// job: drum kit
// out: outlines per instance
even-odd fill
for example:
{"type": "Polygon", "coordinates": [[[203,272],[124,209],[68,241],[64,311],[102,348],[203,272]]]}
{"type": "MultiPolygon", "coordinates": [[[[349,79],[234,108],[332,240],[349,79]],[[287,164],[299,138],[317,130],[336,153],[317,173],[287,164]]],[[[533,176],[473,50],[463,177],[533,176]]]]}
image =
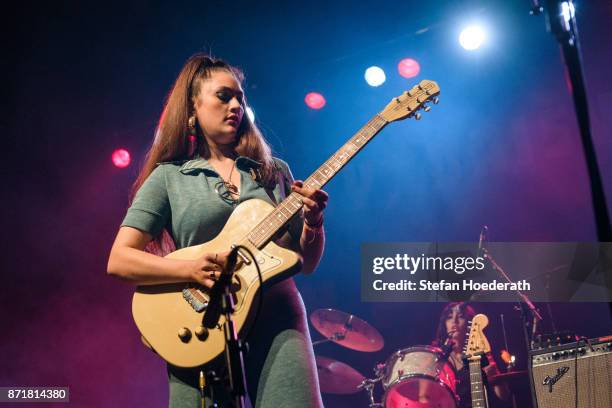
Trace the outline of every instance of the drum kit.
{"type": "MultiPolygon", "coordinates": [[[[375,378],[367,378],[348,364],[322,356],[316,356],[316,364],[322,393],[347,395],[356,393],[362,390],[368,395],[370,408],[457,408],[459,400],[456,391],[456,373],[454,368],[448,361],[442,349],[426,345],[421,345],[398,350],[388,357],[385,363],[377,364],[374,368],[375,378]],[[382,386],[384,393],[381,402],[375,402],[374,389],[378,383],[382,386]]],[[[383,348],[384,340],[379,331],[365,321],[351,314],[332,309],[318,309],[310,315],[311,324],[325,339],[312,342],[314,346],[327,342],[332,342],[353,350],[365,352],[376,352],[383,348]]],[[[499,379],[493,378],[490,381],[505,381],[501,374],[499,379]]]]}
{"type": "MultiPolygon", "coordinates": [[[[379,364],[374,368],[375,378],[367,378],[347,364],[326,357],[316,356],[316,363],[322,392],[334,394],[352,394],[365,389],[370,399],[369,407],[408,408],[427,408],[431,407],[448,408],[456,408],[455,379],[454,368],[441,357],[443,352],[439,348],[428,346],[416,346],[397,351],[390,356],[384,364],[379,364]],[[380,382],[384,391],[383,403],[376,403],[374,399],[374,388],[380,382]]],[[[384,345],[384,339],[376,329],[365,321],[351,314],[332,309],[318,309],[311,314],[310,319],[315,329],[326,338],[313,342],[314,346],[326,342],[332,342],[353,350],[365,352],[373,352],[381,350],[384,345]]]]}

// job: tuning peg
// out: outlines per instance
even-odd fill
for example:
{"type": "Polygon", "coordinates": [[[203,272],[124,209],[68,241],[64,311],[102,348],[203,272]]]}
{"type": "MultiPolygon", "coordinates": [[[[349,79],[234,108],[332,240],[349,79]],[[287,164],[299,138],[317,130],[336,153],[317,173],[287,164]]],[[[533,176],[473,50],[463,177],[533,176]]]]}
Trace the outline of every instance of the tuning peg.
{"type": "Polygon", "coordinates": [[[425,112],[429,112],[431,109],[431,107],[430,106],[426,106],[423,108],[425,112]]]}
{"type": "Polygon", "coordinates": [[[422,116],[420,112],[416,112],[414,116],[416,120],[420,120],[422,116]]]}
{"type": "Polygon", "coordinates": [[[396,103],[398,103],[399,105],[400,101],[400,100],[397,96],[395,99],[396,103]]]}
{"type": "Polygon", "coordinates": [[[439,103],[439,99],[440,98],[436,97],[433,99],[433,103],[435,104],[438,104],[439,103]]]}

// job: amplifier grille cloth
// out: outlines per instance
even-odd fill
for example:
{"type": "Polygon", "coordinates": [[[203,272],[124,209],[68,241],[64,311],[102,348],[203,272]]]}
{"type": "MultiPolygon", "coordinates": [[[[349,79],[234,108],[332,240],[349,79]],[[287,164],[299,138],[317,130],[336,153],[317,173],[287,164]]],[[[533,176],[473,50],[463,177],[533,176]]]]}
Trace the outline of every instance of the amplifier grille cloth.
{"type": "Polygon", "coordinates": [[[534,362],[533,371],[534,386],[538,404],[538,408],[571,408],[576,407],[576,383],[578,391],[578,408],[612,408],[612,351],[591,353],[577,358],[572,357],[544,364],[534,362]],[[549,392],[549,385],[542,385],[546,377],[552,377],[556,375],[559,369],[565,367],[570,368],[552,387],[552,392],[549,392]],[[577,384],[575,376],[577,362],[578,378],[577,384]]]}

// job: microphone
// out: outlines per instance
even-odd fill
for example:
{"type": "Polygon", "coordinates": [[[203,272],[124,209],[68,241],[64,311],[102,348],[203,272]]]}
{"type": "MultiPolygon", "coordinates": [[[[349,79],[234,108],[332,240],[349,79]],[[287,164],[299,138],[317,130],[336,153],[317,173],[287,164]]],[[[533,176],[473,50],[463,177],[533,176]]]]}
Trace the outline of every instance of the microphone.
{"type": "Polygon", "coordinates": [[[488,231],[488,227],[485,225],[483,225],[479,237],[477,256],[481,256],[483,253],[484,247],[486,240],[486,236],[488,231]]]}
{"type": "Polygon", "coordinates": [[[238,247],[234,246],[228,256],[226,267],[221,273],[219,278],[212,287],[209,294],[209,301],[203,319],[203,326],[209,329],[215,328],[223,311],[223,297],[225,293],[225,289],[231,285],[233,273],[237,262],[238,251],[238,247]]]}
{"type": "Polygon", "coordinates": [[[455,332],[456,331],[452,331],[447,334],[447,338],[444,343],[444,344],[440,346],[440,347],[442,351],[442,359],[447,361],[452,351],[455,344],[455,342],[451,340],[453,336],[455,332]]]}

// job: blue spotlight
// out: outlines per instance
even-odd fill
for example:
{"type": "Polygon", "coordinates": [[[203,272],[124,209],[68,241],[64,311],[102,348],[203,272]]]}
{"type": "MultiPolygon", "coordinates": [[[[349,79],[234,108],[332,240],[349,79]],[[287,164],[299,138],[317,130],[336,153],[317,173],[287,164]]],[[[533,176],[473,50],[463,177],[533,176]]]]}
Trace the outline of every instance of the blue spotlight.
{"type": "Polygon", "coordinates": [[[364,76],[367,83],[371,86],[376,87],[381,85],[386,81],[386,76],[384,72],[381,68],[376,66],[372,66],[367,69],[364,76]]]}
{"type": "Polygon", "coordinates": [[[486,38],[485,31],[479,26],[474,25],[464,28],[461,32],[459,38],[459,42],[462,47],[467,50],[472,51],[478,49],[484,42],[486,38]]]}

